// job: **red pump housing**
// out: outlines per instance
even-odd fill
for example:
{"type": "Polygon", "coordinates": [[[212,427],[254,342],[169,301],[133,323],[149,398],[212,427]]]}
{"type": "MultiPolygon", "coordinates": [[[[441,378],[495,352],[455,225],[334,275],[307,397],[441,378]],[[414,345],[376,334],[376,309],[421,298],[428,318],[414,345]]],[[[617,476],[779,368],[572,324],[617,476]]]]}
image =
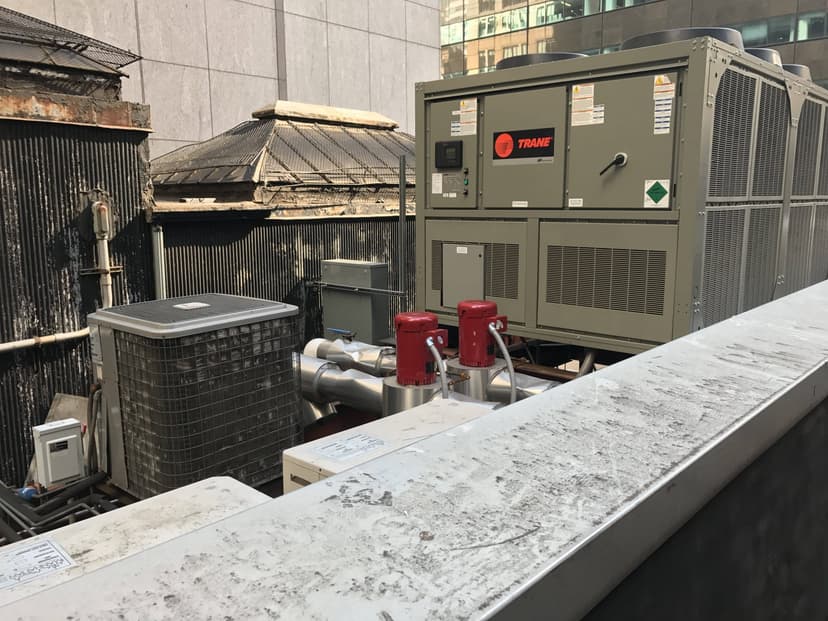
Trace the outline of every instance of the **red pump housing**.
{"type": "Polygon", "coordinates": [[[502,315],[497,315],[497,306],[495,302],[479,300],[469,300],[460,302],[457,306],[459,322],[459,360],[462,365],[473,367],[486,367],[494,365],[495,361],[496,344],[487,327],[493,322],[499,326],[497,331],[502,332],[507,329],[507,317],[502,315]]]}
{"type": "Polygon", "coordinates": [[[396,335],[397,355],[397,382],[401,385],[425,385],[434,383],[436,379],[435,361],[426,341],[431,336],[435,346],[441,354],[447,340],[447,330],[438,328],[438,319],[435,314],[424,312],[410,312],[396,314],[394,322],[396,335]]]}

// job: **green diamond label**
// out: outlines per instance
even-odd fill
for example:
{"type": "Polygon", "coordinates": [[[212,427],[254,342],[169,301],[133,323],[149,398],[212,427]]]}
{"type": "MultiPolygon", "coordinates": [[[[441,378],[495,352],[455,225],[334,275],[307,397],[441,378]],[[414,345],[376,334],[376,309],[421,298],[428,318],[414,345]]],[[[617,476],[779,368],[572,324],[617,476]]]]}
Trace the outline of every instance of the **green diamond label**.
{"type": "Polygon", "coordinates": [[[663,179],[661,180],[646,180],[644,187],[644,208],[669,208],[669,197],[670,179],[663,179]]]}

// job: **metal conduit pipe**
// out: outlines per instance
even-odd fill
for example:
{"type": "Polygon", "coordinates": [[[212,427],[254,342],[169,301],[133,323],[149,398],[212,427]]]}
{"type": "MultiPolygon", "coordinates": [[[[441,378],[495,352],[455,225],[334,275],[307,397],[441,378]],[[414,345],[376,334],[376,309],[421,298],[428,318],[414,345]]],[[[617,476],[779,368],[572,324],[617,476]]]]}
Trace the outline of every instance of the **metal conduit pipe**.
{"type": "Polygon", "coordinates": [[[434,359],[439,371],[442,398],[447,399],[449,396],[449,391],[447,377],[447,371],[441,355],[436,346],[433,338],[429,336],[426,340],[426,344],[434,359]]]}
{"type": "Polygon", "coordinates": [[[317,338],[307,342],[303,354],[337,363],[343,370],[354,369],[376,376],[386,376],[393,375],[396,371],[396,354],[393,347],[381,347],[357,341],[346,342],[340,339],[332,341],[322,338],[317,338]]]}
{"type": "Polygon", "coordinates": [[[382,379],[353,369],[343,370],[333,362],[302,354],[300,364],[302,393],[305,398],[315,403],[340,402],[350,407],[381,415],[383,407],[383,388],[382,379]]]}
{"type": "Polygon", "coordinates": [[[0,353],[4,353],[51,344],[80,339],[89,336],[89,328],[84,328],[76,331],[55,334],[46,336],[39,336],[11,342],[4,343],[0,343],[0,353]]]}
{"type": "Polygon", "coordinates": [[[510,392],[509,403],[514,403],[516,400],[516,381],[514,367],[508,350],[498,330],[500,321],[490,323],[488,327],[489,332],[495,340],[506,362],[510,381],[510,392]]]}
{"type": "Polygon", "coordinates": [[[581,377],[589,373],[594,369],[594,365],[596,360],[596,351],[591,349],[586,352],[583,362],[579,366],[579,370],[575,378],[581,377]]]}

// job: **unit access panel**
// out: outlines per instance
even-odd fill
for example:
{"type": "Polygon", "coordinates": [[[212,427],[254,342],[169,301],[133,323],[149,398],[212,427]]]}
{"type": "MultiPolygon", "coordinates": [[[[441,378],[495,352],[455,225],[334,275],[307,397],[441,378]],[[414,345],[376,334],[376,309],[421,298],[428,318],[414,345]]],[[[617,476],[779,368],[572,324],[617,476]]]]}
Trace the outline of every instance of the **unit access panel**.
{"type": "Polygon", "coordinates": [[[561,208],[563,204],[563,192],[566,132],[566,87],[555,87],[485,96],[483,114],[482,149],[483,169],[481,174],[482,190],[482,207],[490,209],[520,209],[561,208]]]}
{"type": "Polygon", "coordinates": [[[477,197],[478,101],[476,97],[431,103],[427,109],[429,134],[426,158],[429,175],[427,179],[427,203],[430,208],[477,208],[477,197]]]}
{"type": "Polygon", "coordinates": [[[596,209],[671,209],[672,199],[674,138],[677,131],[677,73],[648,75],[574,84],[571,88],[570,127],[570,149],[568,155],[567,206],[571,208],[596,209]]]}

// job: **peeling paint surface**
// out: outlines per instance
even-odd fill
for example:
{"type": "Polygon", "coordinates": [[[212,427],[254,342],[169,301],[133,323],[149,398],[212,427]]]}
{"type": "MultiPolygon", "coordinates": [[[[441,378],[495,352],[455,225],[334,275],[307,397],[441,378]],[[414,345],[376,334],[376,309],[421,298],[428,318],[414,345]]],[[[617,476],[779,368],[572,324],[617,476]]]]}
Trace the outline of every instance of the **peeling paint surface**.
{"type": "Polygon", "coordinates": [[[474,619],[597,532],[613,515],[630,510],[638,499],[697,455],[705,446],[738,431],[737,425],[790,385],[828,362],[828,313],[828,286],[825,282],[501,410],[275,500],[0,610],[4,619],[50,618],[57,607],[67,617],[87,619],[474,619]]]}

